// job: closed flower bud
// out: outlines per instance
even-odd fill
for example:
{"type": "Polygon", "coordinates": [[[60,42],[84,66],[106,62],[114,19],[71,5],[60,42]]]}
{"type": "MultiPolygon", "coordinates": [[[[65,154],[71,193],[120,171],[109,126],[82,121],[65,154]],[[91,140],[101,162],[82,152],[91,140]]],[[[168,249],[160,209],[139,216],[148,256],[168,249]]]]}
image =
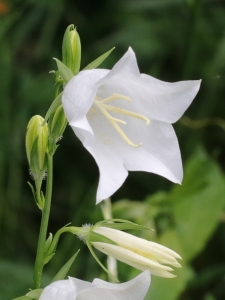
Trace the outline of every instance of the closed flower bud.
{"type": "Polygon", "coordinates": [[[69,25],[66,30],[64,35],[62,49],[62,60],[65,65],[69,68],[70,68],[74,75],[75,75],[79,72],[80,68],[81,54],[81,47],[80,38],[78,33],[74,27],[74,25],[69,25]]]}
{"type": "Polygon", "coordinates": [[[144,270],[149,269],[152,275],[169,278],[176,277],[175,275],[170,273],[173,269],[166,265],[170,265],[174,267],[181,267],[181,265],[177,262],[176,258],[181,258],[177,253],[168,248],[157,243],[145,240],[146,239],[139,238],[127,233],[113,229],[105,227],[97,227],[93,231],[104,236],[112,240],[115,244],[110,244],[102,242],[92,242],[93,246],[100,251],[119,260],[140,270],[144,270]]]}
{"type": "Polygon", "coordinates": [[[87,244],[91,252],[99,264],[105,269],[103,265],[98,260],[93,251],[92,246],[105,254],[136,268],[143,271],[149,269],[152,275],[169,278],[176,277],[176,275],[169,273],[174,270],[170,266],[180,268],[181,266],[176,259],[181,259],[180,255],[168,248],[157,243],[146,240],[132,235],[117,229],[117,228],[128,229],[137,229],[139,230],[145,227],[126,221],[120,220],[121,224],[101,222],[93,226],[85,225],[81,228],[73,228],[71,231],[87,244]]]}
{"type": "Polygon", "coordinates": [[[49,133],[48,146],[48,153],[51,155],[53,155],[57,147],[56,143],[59,141],[68,123],[63,110],[62,105],[60,105],[56,110],[52,116],[50,118],[48,122],[49,133]]]}
{"type": "Polygon", "coordinates": [[[44,120],[41,116],[37,115],[34,115],[30,120],[27,127],[26,142],[25,141],[26,146],[26,150],[27,158],[29,163],[30,169],[34,178],[37,177],[41,176],[44,174],[46,167],[46,154],[47,150],[48,132],[48,127],[46,122],[43,126],[44,120]]]}

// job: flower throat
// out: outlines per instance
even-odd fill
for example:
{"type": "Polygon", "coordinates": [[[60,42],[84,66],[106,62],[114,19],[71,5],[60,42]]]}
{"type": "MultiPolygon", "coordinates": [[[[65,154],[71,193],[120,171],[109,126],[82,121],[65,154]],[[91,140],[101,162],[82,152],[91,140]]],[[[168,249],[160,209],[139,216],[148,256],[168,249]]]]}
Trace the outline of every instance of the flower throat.
{"type": "Polygon", "coordinates": [[[120,119],[111,116],[109,112],[114,112],[123,115],[131,117],[145,121],[148,126],[150,124],[150,120],[146,117],[143,115],[117,107],[109,105],[107,104],[115,100],[119,99],[124,100],[129,102],[133,101],[128,97],[123,95],[118,94],[114,94],[108,98],[102,99],[98,97],[95,97],[94,103],[115,129],[123,139],[128,145],[136,148],[142,146],[142,143],[136,144],[133,143],[127,136],[118,124],[122,124],[126,125],[126,122],[120,119]]]}

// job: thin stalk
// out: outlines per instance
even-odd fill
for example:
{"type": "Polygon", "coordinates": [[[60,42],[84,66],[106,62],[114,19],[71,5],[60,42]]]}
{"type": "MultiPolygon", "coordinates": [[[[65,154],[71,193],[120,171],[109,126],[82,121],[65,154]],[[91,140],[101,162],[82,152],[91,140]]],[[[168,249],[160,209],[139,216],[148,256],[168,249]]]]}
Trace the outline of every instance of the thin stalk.
{"type": "Polygon", "coordinates": [[[52,194],[53,174],[53,160],[52,156],[48,155],[47,158],[47,174],[48,174],[47,178],[46,189],[45,202],[44,207],[42,213],[42,217],[39,235],[38,244],[35,263],[34,269],[33,280],[33,288],[36,289],[40,287],[43,268],[44,266],[44,248],[46,239],[48,224],[50,211],[52,194]]]}

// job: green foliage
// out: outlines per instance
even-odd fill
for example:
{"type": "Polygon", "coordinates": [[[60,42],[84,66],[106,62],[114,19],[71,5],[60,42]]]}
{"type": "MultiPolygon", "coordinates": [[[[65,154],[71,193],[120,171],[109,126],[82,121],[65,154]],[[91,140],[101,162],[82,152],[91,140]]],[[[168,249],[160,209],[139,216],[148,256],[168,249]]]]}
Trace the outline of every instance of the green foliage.
{"type": "Polygon", "coordinates": [[[68,261],[59,271],[54,277],[52,280],[52,282],[59,280],[65,279],[65,278],[67,275],[78,254],[80,250],[78,250],[68,261]]]}
{"type": "Polygon", "coordinates": [[[107,52],[103,54],[92,62],[86,66],[83,70],[90,70],[96,68],[98,68],[111,53],[115,48],[114,46],[113,48],[108,51],[107,52]]]}
{"type": "MultiPolygon", "coordinates": [[[[153,278],[151,288],[146,299],[161,299],[176,300],[188,286],[189,282],[198,282],[199,276],[192,269],[191,261],[204,250],[209,239],[220,222],[225,204],[225,177],[216,163],[201,150],[190,158],[184,168],[185,172],[185,177],[181,186],[174,186],[170,192],[156,194],[147,198],[145,203],[131,202],[127,200],[117,201],[113,207],[114,216],[123,215],[123,210],[128,219],[132,219],[136,221],[141,219],[143,224],[146,224],[151,217],[157,232],[150,238],[157,242],[173,249],[181,255],[183,259],[182,263],[182,269],[176,271],[177,278],[173,280],[167,280],[159,278],[153,278]],[[143,205],[145,209],[140,209],[143,205]]],[[[212,277],[208,280],[213,282],[213,278],[218,278],[218,272],[210,272],[212,277]]],[[[197,290],[200,285],[200,283],[191,288],[197,290]]],[[[144,233],[142,237],[149,238],[149,234],[144,233]]],[[[222,273],[223,267],[219,274],[222,276],[222,273]]]]}
{"type": "MultiPolygon", "coordinates": [[[[47,73],[55,67],[52,57],[61,58],[61,44],[65,29],[70,24],[75,24],[81,38],[82,50],[81,70],[112,46],[117,47],[102,64],[102,68],[111,68],[130,45],[137,54],[140,71],[167,81],[176,81],[186,79],[203,79],[201,90],[186,114],[190,118],[189,122],[180,121],[175,127],[181,149],[183,160],[185,164],[183,185],[172,188],[173,184],[158,176],[135,172],[130,174],[125,184],[113,197],[113,201],[126,197],[131,200],[117,201],[114,205],[114,217],[131,220],[156,230],[136,233],[160,242],[178,251],[184,258],[183,267],[177,274],[177,279],[168,280],[153,278],[151,288],[147,299],[224,300],[224,276],[225,246],[224,205],[225,135],[222,125],[225,118],[225,71],[224,0],[200,0],[156,0],[92,1],[14,0],[16,1],[2,1],[9,9],[5,14],[0,11],[0,118],[1,122],[0,133],[1,140],[0,155],[0,234],[1,238],[0,255],[0,300],[11,299],[28,291],[32,280],[31,272],[36,248],[40,214],[33,202],[31,194],[26,182],[30,181],[25,153],[24,140],[27,122],[35,114],[44,115],[56,96],[53,91],[54,79],[47,73]],[[206,119],[211,122],[202,122],[200,129],[192,120],[201,121],[206,119]],[[196,152],[200,145],[204,152],[196,152]],[[18,260],[24,263],[18,266],[18,260]]],[[[94,161],[84,150],[72,132],[68,127],[56,156],[53,203],[51,215],[51,232],[55,232],[70,220],[76,227],[84,223],[97,223],[101,218],[100,208],[95,206],[95,193],[99,174],[94,161]]],[[[79,258],[71,267],[70,275],[90,281],[99,276],[101,271],[82,243],[70,235],[61,238],[57,252],[46,271],[50,279],[42,282],[44,287],[65,262],[65,257],[69,257],[81,247],[79,258]]],[[[138,273],[123,264],[119,264],[120,281],[125,281],[138,273]]],[[[59,97],[52,108],[51,113],[60,103],[59,97]]]]}
{"type": "Polygon", "coordinates": [[[172,202],[174,219],[176,225],[178,237],[181,242],[184,249],[184,259],[189,261],[195,257],[205,246],[208,239],[212,234],[222,217],[222,212],[225,205],[225,179],[219,168],[211,159],[207,158],[204,154],[200,153],[191,159],[186,169],[186,174],[182,188],[178,187],[174,188],[170,195],[170,198],[172,202]]]}

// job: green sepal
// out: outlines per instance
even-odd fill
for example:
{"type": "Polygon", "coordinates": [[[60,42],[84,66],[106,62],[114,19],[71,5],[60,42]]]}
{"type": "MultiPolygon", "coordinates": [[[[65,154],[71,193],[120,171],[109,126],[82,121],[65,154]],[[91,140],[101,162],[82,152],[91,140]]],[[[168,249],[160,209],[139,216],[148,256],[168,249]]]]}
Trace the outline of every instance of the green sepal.
{"type": "Polygon", "coordinates": [[[30,182],[27,182],[30,187],[35,201],[39,208],[39,206],[37,200],[36,194],[35,190],[33,186],[30,182]]]}
{"type": "Polygon", "coordinates": [[[56,145],[51,144],[49,148],[49,153],[48,151],[49,155],[53,156],[59,146],[59,144],[54,144],[56,145]]]}
{"type": "Polygon", "coordinates": [[[80,38],[78,33],[76,29],[73,24],[72,24],[67,27],[63,38],[62,49],[62,60],[65,65],[70,68],[74,75],[75,75],[79,72],[80,68],[81,54],[81,47],[80,38]]]}
{"type": "Polygon", "coordinates": [[[112,275],[107,269],[100,261],[96,255],[93,249],[91,244],[88,242],[86,243],[89,249],[89,250],[96,261],[102,268],[105,272],[117,282],[119,282],[117,278],[112,275]]]}
{"type": "MultiPolygon", "coordinates": [[[[30,168],[33,173],[34,173],[33,175],[38,177],[36,178],[41,178],[38,176],[42,176],[44,174],[46,167],[46,155],[43,155],[44,154],[39,151],[39,145],[38,141],[39,137],[37,136],[34,141],[31,149],[30,156],[30,168]],[[43,157],[39,157],[41,154],[42,156],[43,157]]],[[[36,180],[36,179],[34,176],[34,180],[36,180]]]]}
{"type": "Polygon", "coordinates": [[[87,235],[87,238],[88,242],[100,242],[109,244],[118,245],[118,244],[105,236],[102,235],[91,230],[90,231],[87,235]]]}
{"type": "Polygon", "coordinates": [[[63,280],[67,275],[67,274],[69,271],[78,254],[80,250],[78,250],[68,261],[59,271],[54,277],[51,282],[53,282],[59,280],[63,280]]]}
{"type": "Polygon", "coordinates": [[[66,84],[67,83],[74,77],[74,75],[70,69],[64,64],[61,61],[56,58],[53,59],[56,61],[57,65],[60,75],[66,84]]]}
{"type": "Polygon", "coordinates": [[[53,237],[52,233],[50,233],[48,238],[47,239],[45,243],[44,249],[44,253],[47,253],[52,242],[53,237]]]}
{"type": "Polygon", "coordinates": [[[50,117],[48,121],[49,132],[48,147],[48,151],[49,155],[54,155],[55,152],[57,148],[57,143],[62,136],[66,127],[68,123],[67,119],[66,119],[62,105],[59,105],[52,115],[50,117]]]}
{"type": "Polygon", "coordinates": [[[40,191],[40,202],[38,199],[37,194],[33,186],[30,182],[27,182],[30,187],[32,191],[32,194],[34,198],[36,204],[41,211],[42,211],[44,207],[45,201],[44,195],[42,191],[40,191]]]}
{"type": "Polygon", "coordinates": [[[45,116],[43,126],[46,123],[49,118],[54,112],[61,104],[62,95],[62,91],[54,100],[48,110],[45,116]]]}
{"type": "Polygon", "coordinates": [[[29,297],[32,299],[38,300],[43,290],[44,289],[34,289],[36,290],[32,290],[25,295],[29,297]]]}
{"type": "Polygon", "coordinates": [[[40,202],[39,207],[41,210],[44,208],[45,203],[45,199],[44,195],[42,191],[40,191],[41,204],[40,202]]]}
{"type": "Polygon", "coordinates": [[[97,223],[93,226],[93,228],[100,227],[100,226],[104,227],[108,227],[113,229],[122,230],[154,230],[146,226],[139,225],[130,221],[125,220],[121,219],[107,219],[109,220],[104,220],[97,223]],[[116,222],[118,223],[113,223],[116,222]]]}
{"type": "Polygon", "coordinates": [[[43,263],[44,265],[48,263],[53,257],[55,254],[56,253],[53,253],[45,257],[43,263]]]}
{"type": "Polygon", "coordinates": [[[111,53],[115,48],[114,46],[113,48],[108,51],[102,55],[86,66],[83,70],[90,70],[98,67],[111,53]]]}

